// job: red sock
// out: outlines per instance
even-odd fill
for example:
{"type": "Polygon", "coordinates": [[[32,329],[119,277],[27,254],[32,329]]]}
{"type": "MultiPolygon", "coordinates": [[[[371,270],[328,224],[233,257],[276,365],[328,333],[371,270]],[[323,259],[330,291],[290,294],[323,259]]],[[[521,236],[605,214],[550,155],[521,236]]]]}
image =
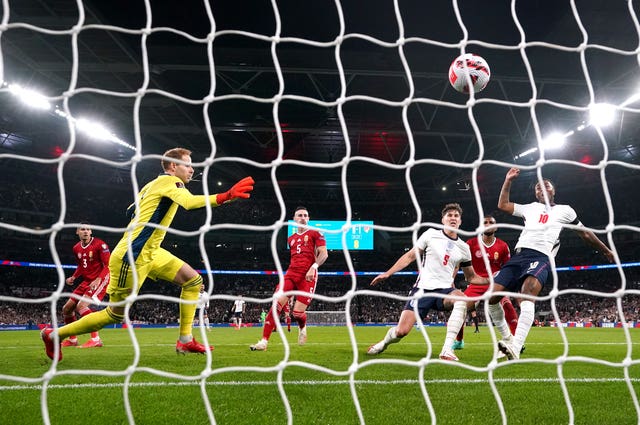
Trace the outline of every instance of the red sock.
{"type": "Polygon", "coordinates": [[[273,310],[270,310],[265,319],[265,322],[263,328],[263,339],[268,341],[273,331],[276,327],[276,321],[275,323],[276,318],[279,318],[282,310],[282,306],[278,305],[277,310],[278,308],[277,315],[278,316],[274,317],[273,310]]]}
{"type": "Polygon", "coordinates": [[[516,330],[518,321],[518,316],[514,307],[511,301],[508,297],[504,297],[500,302],[503,308],[504,312],[505,319],[510,329],[511,334],[515,335],[516,330]]]}
{"type": "Polygon", "coordinates": [[[306,326],[307,316],[306,312],[304,311],[298,311],[294,310],[292,314],[294,318],[297,322],[300,329],[304,328],[306,326]]]}
{"type": "MultiPolygon", "coordinates": [[[[84,317],[94,312],[89,308],[87,307],[77,312],[83,317],[84,317]]],[[[99,337],[99,333],[97,332],[91,332],[90,336],[95,339],[99,337]]]]}
{"type": "MultiPolygon", "coordinates": [[[[68,316],[64,316],[63,318],[65,325],[68,324],[72,323],[76,320],[75,315],[75,313],[71,314],[73,315],[68,316]]],[[[77,338],[76,335],[73,335],[69,336],[69,339],[74,340],[77,338]]]]}

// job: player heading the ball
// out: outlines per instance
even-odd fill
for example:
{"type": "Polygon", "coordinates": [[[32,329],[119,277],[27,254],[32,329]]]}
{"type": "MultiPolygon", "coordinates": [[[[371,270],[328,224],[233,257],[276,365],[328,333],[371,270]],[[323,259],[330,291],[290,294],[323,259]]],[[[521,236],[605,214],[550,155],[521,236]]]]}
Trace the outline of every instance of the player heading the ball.
{"type": "MultiPolygon", "coordinates": [[[[140,286],[147,277],[172,282],[182,287],[180,298],[194,303],[181,303],[179,339],[176,344],[176,353],[202,353],[213,350],[213,346],[204,346],[192,337],[192,327],[196,305],[203,279],[192,267],[160,246],[167,231],[149,224],[170,227],[179,206],[188,210],[202,208],[208,203],[214,207],[239,198],[249,198],[254,186],[253,178],[247,177],[239,181],[226,192],[207,196],[193,194],[184,186],[193,179],[194,170],[191,164],[191,151],[183,148],[174,148],[164,153],[161,163],[164,172],[141,189],[137,196],[139,209],[133,204],[127,209],[131,220],[124,235],[112,253],[109,263],[111,279],[107,291],[113,304],[123,301],[130,295],[136,294],[140,288],[134,285],[134,277],[140,286]],[[130,263],[130,255],[134,263],[130,263]]],[[[110,324],[121,323],[124,319],[125,306],[111,306],[88,315],[73,323],[64,326],[55,331],[48,327],[41,332],[47,356],[53,359],[57,351],[58,360],[62,359],[60,347],[53,341],[98,330],[110,324]]]]}

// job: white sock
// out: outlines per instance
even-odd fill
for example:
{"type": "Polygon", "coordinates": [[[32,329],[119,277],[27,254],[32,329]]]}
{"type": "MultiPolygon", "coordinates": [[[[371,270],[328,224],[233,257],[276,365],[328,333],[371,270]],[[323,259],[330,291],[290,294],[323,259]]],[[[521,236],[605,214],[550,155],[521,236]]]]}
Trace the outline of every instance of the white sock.
{"type": "Polygon", "coordinates": [[[204,319],[204,323],[206,327],[209,327],[209,321],[208,317],[204,319]]]}
{"type": "Polygon", "coordinates": [[[495,326],[498,330],[504,340],[511,340],[511,334],[507,323],[504,317],[504,311],[502,306],[499,302],[495,304],[489,304],[489,311],[490,317],[495,326]]]}
{"type": "Polygon", "coordinates": [[[535,305],[533,301],[527,300],[523,300],[520,304],[520,315],[518,320],[518,324],[515,335],[514,340],[514,348],[519,352],[523,345],[529,332],[531,327],[534,320],[535,312],[535,305]]]}
{"type": "Polygon", "coordinates": [[[385,346],[389,345],[390,344],[399,342],[402,339],[396,336],[396,327],[393,327],[389,329],[382,342],[383,342],[385,346]]]}
{"type": "Polygon", "coordinates": [[[238,328],[240,328],[242,324],[242,319],[239,319],[238,322],[238,328]]]}
{"type": "Polygon", "coordinates": [[[445,341],[443,346],[443,350],[451,350],[454,341],[464,322],[466,314],[466,301],[456,301],[448,321],[445,341]]]}
{"type": "Polygon", "coordinates": [[[182,344],[189,343],[193,338],[193,336],[191,335],[185,335],[187,336],[180,335],[179,340],[182,344]]]}

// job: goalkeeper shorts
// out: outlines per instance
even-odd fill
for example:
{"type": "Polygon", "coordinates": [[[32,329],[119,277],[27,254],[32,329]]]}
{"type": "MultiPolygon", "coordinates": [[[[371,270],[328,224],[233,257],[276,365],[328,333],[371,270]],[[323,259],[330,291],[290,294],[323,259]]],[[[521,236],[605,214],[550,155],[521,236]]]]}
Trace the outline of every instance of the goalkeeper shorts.
{"type": "Polygon", "coordinates": [[[117,302],[123,300],[132,293],[137,293],[147,277],[153,280],[159,279],[173,282],[178,272],[185,262],[162,248],[158,248],[154,254],[151,261],[143,262],[136,262],[133,268],[128,260],[126,252],[122,255],[115,252],[111,255],[109,265],[110,273],[111,277],[107,292],[110,296],[110,301],[117,302]]]}

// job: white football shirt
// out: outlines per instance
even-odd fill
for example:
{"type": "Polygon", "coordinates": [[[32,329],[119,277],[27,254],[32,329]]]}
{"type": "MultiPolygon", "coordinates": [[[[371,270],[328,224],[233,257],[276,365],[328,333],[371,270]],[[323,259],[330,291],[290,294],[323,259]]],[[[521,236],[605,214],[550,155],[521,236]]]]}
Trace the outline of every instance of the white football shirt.
{"type": "Polygon", "coordinates": [[[429,229],[421,235],[416,243],[417,247],[424,251],[422,262],[422,269],[417,280],[417,287],[428,290],[450,288],[454,279],[454,272],[461,263],[471,262],[471,255],[469,247],[466,242],[459,238],[453,239],[447,236],[442,230],[434,229],[429,229]]]}
{"type": "Polygon", "coordinates": [[[242,313],[244,308],[245,302],[246,301],[242,300],[239,299],[234,301],[234,313],[242,313]]]}
{"type": "Polygon", "coordinates": [[[563,224],[573,224],[582,225],[578,219],[575,210],[571,207],[567,205],[555,205],[547,207],[545,204],[538,202],[533,202],[529,204],[520,204],[514,203],[514,216],[522,217],[524,221],[524,228],[521,233],[515,248],[526,248],[533,249],[549,256],[554,257],[558,250],[560,243],[559,236],[563,228],[563,224]]]}
{"type": "Polygon", "coordinates": [[[209,301],[204,301],[204,292],[200,292],[199,295],[198,302],[198,308],[203,308],[208,309],[209,307],[209,301]]]}

